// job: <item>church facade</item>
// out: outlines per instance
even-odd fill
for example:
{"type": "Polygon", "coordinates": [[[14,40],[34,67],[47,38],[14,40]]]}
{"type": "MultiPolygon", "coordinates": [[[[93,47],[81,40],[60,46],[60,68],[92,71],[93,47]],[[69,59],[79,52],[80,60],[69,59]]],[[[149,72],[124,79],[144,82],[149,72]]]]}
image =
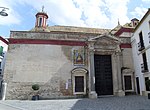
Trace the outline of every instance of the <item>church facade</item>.
{"type": "Polygon", "coordinates": [[[32,84],[39,84],[40,86],[38,93],[41,98],[61,98],[82,97],[97,98],[98,96],[109,95],[124,96],[126,92],[135,92],[134,82],[133,77],[134,77],[132,64],[131,49],[130,40],[130,35],[124,33],[128,33],[132,34],[132,28],[124,29],[118,25],[117,30],[90,28],[77,27],[69,26],[46,26],[46,20],[48,19],[48,15],[43,11],[36,14],[36,23],[35,28],[29,31],[11,31],[9,41],[8,51],[6,61],[4,75],[4,80],[7,84],[6,95],[6,99],[31,99],[34,93],[32,89],[32,84]],[[122,35],[125,37],[120,38],[122,35]]]}

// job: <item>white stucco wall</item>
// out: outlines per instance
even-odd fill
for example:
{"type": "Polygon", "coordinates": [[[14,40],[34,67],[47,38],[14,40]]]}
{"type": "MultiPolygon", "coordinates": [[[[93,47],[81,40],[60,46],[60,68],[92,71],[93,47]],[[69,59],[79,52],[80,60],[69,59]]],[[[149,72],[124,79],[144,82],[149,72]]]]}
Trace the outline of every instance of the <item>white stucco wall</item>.
{"type": "MultiPolygon", "coordinates": [[[[145,52],[146,52],[147,62],[148,66],[148,70],[150,71],[150,56],[149,58],[150,54],[150,39],[148,34],[150,31],[150,23],[149,25],[150,20],[150,16],[149,14],[146,18],[136,30],[132,37],[131,36],[132,47],[133,59],[134,63],[135,75],[137,77],[139,77],[140,91],[141,96],[143,94],[142,91],[145,91],[145,77],[150,77],[150,74],[145,73],[142,73],[141,70],[141,64],[143,63],[142,52],[145,52]],[[141,52],[139,51],[138,50],[138,43],[140,42],[139,37],[139,33],[142,32],[143,38],[145,48],[146,49],[141,52]]],[[[149,73],[150,73],[150,72],[148,72],[149,73]]]]}
{"type": "Polygon", "coordinates": [[[3,46],[4,47],[3,50],[5,53],[7,51],[8,45],[2,41],[0,39],[0,46],[3,46]]]}
{"type": "Polygon", "coordinates": [[[1,66],[0,69],[2,69],[2,74],[3,74],[5,62],[6,54],[8,47],[8,45],[2,41],[0,39],[0,46],[4,47],[3,48],[3,50],[4,56],[2,57],[0,57],[1,66]]]}
{"type": "Polygon", "coordinates": [[[131,69],[132,71],[133,69],[133,62],[132,53],[132,49],[130,48],[124,48],[122,51],[123,61],[123,65],[121,66],[126,67],[127,67],[131,69]]]}

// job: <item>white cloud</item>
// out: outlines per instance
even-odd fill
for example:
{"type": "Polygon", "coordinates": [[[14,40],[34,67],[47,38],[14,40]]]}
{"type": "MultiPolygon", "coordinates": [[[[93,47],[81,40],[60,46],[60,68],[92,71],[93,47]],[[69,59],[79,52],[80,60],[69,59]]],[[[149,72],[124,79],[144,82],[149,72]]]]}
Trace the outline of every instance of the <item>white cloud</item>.
{"type": "MultiPolygon", "coordinates": [[[[0,3],[0,7],[6,7],[10,9],[6,10],[6,12],[7,12],[9,16],[6,17],[0,16],[1,21],[0,19],[0,25],[4,25],[19,24],[21,21],[21,16],[16,12],[18,11],[13,10],[13,7],[16,5],[15,2],[14,2],[10,0],[1,0],[0,3]]],[[[0,8],[0,12],[2,9],[3,8],[0,8]]]]}
{"type": "Polygon", "coordinates": [[[144,15],[147,11],[148,9],[141,6],[142,7],[137,7],[134,9],[135,10],[130,13],[134,16],[135,16],[140,20],[144,15]]]}
{"type": "Polygon", "coordinates": [[[128,17],[127,16],[127,4],[129,0],[102,0],[104,1],[100,0],[82,0],[84,1],[78,0],[72,0],[77,4],[78,4],[79,7],[84,13],[87,18],[85,22],[86,25],[96,27],[111,28],[117,25],[118,19],[120,20],[121,24],[123,24],[129,21],[128,17]]]}
{"type": "Polygon", "coordinates": [[[19,6],[24,5],[29,5],[38,11],[40,11],[43,4],[45,7],[45,11],[48,13],[49,17],[49,21],[54,23],[58,25],[63,25],[82,26],[94,27],[105,28],[112,28],[116,26],[119,18],[120,23],[123,24],[129,21],[129,20],[127,16],[127,2],[128,4],[129,0],[64,0],[66,1],[60,0],[2,0],[3,4],[1,5],[8,7],[12,9],[9,13],[9,17],[6,18],[3,22],[1,21],[0,20],[0,24],[4,23],[11,24],[18,24],[21,22],[21,18],[17,12],[17,9],[15,12],[13,9],[14,6],[18,6],[16,5],[19,4],[19,6]],[[9,22],[6,21],[9,19],[9,22]],[[7,5],[5,4],[8,3],[7,5]]]}
{"type": "Polygon", "coordinates": [[[150,0],[141,0],[144,2],[150,2],[150,0]]]}

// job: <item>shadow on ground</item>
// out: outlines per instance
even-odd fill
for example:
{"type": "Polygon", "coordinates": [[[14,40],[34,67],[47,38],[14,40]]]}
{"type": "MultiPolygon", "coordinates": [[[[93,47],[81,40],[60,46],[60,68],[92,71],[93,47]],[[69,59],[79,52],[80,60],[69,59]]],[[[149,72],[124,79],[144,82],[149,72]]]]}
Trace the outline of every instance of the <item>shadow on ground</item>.
{"type": "Polygon", "coordinates": [[[101,98],[103,97],[96,99],[81,99],[76,102],[72,107],[71,110],[150,110],[150,101],[147,97],[139,96],[134,96],[136,95],[132,96],[118,97],[105,97],[101,98]]]}

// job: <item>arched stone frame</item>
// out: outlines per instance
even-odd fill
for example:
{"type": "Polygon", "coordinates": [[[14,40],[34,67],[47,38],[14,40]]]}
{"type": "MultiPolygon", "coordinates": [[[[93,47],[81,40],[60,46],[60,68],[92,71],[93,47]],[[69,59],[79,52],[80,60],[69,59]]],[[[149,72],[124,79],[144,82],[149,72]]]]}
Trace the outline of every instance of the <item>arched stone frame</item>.
{"type": "Polygon", "coordinates": [[[87,86],[87,75],[88,71],[86,69],[79,67],[80,68],[75,68],[71,71],[72,77],[73,91],[74,96],[75,95],[80,94],[85,95],[86,94],[87,86]],[[75,89],[76,86],[75,82],[75,78],[79,76],[82,76],[84,81],[84,91],[82,92],[76,92],[75,89]]]}

